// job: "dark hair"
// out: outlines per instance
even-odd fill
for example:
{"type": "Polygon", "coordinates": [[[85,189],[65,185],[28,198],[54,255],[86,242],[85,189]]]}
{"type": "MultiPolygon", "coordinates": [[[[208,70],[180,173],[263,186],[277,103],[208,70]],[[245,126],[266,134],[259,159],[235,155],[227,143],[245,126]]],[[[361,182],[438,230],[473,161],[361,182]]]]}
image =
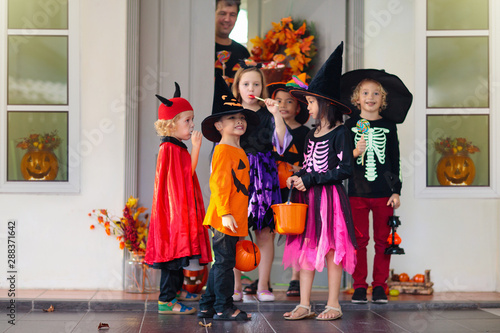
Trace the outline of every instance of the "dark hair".
{"type": "Polygon", "coordinates": [[[343,123],[343,115],[339,108],[333,104],[331,102],[320,97],[316,97],[318,104],[318,116],[315,122],[315,127],[319,130],[321,127],[321,119],[325,116],[329,124],[329,129],[334,128],[338,122],[343,123]]]}
{"type": "Polygon", "coordinates": [[[222,2],[224,5],[229,6],[236,6],[237,8],[237,12],[239,12],[240,8],[241,1],[239,0],[216,0],[216,11],[218,7],[218,4],[222,2]]]}

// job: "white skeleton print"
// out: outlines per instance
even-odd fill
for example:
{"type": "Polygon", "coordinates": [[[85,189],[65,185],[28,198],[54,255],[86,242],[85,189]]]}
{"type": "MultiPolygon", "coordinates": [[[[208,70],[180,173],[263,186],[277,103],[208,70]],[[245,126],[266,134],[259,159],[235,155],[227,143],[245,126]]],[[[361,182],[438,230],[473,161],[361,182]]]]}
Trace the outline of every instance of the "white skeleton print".
{"type": "Polygon", "coordinates": [[[322,173],[328,171],[328,153],[329,149],[328,144],[328,140],[315,143],[314,141],[309,141],[307,150],[309,154],[305,155],[304,163],[307,173],[313,171],[322,173]]]}
{"type": "MultiPolygon", "coordinates": [[[[376,170],[376,165],[375,154],[377,157],[380,164],[385,164],[385,147],[387,139],[386,133],[390,132],[388,129],[375,127],[376,128],[370,128],[367,133],[364,134],[364,138],[366,142],[366,162],[365,160],[366,167],[365,178],[369,181],[374,181],[378,176],[376,170]]],[[[362,135],[355,126],[350,129],[355,133],[354,143],[355,147],[362,135]]],[[[362,164],[362,160],[363,154],[356,159],[357,165],[362,164]]]]}

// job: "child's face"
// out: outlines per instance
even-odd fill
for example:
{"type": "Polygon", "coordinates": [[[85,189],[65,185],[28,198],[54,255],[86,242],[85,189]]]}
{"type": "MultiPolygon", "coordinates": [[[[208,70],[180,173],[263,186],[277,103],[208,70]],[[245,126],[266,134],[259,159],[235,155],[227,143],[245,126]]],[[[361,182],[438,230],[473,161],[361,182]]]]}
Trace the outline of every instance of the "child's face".
{"type": "Polygon", "coordinates": [[[379,85],[373,82],[368,81],[364,83],[360,86],[359,97],[356,102],[359,106],[361,112],[372,113],[379,113],[382,105],[382,94],[379,85]]]}
{"type": "Polygon", "coordinates": [[[180,140],[189,140],[194,129],[194,111],[185,111],[180,113],[179,112],[179,117],[175,124],[175,131],[172,136],[180,140]]]}
{"type": "Polygon", "coordinates": [[[318,102],[316,97],[310,96],[306,96],[306,99],[308,103],[308,107],[307,108],[311,117],[316,120],[319,114],[319,107],[318,102]]]}
{"type": "Polygon", "coordinates": [[[235,114],[222,116],[215,124],[216,129],[220,132],[222,137],[231,136],[240,136],[245,133],[247,126],[246,116],[242,113],[237,113],[235,114]]]}
{"type": "Polygon", "coordinates": [[[275,95],[275,99],[279,104],[279,110],[282,118],[286,121],[294,120],[296,116],[300,110],[299,102],[287,92],[280,90],[275,95]]]}
{"type": "Polygon", "coordinates": [[[261,75],[256,71],[249,71],[242,74],[238,87],[239,92],[241,96],[243,102],[250,105],[257,104],[259,100],[250,98],[247,96],[252,95],[260,97],[263,89],[261,75]]]}

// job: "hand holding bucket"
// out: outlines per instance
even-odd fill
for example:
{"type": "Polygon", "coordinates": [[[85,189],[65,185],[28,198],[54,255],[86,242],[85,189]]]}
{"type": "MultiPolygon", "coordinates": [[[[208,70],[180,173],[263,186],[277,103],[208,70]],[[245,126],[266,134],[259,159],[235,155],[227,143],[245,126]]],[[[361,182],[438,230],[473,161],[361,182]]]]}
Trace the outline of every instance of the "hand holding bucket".
{"type": "Polygon", "coordinates": [[[292,182],[289,193],[288,200],[286,203],[271,205],[272,210],[273,208],[275,224],[277,233],[281,234],[290,235],[296,235],[304,233],[308,205],[300,203],[291,203],[291,196],[293,188],[293,182],[292,182]]]}

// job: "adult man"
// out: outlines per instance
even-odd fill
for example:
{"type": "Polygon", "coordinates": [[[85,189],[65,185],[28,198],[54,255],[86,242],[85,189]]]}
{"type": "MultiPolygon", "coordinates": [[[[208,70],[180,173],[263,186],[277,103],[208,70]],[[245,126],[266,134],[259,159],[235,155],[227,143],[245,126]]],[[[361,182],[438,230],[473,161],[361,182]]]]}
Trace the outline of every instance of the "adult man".
{"type": "Polygon", "coordinates": [[[215,71],[224,77],[227,83],[231,85],[234,76],[239,67],[238,61],[249,57],[250,55],[247,49],[242,45],[229,38],[229,36],[235,25],[239,10],[240,4],[240,0],[216,0],[215,27],[215,71]],[[221,53],[221,51],[227,51],[227,53],[221,53]]]}

